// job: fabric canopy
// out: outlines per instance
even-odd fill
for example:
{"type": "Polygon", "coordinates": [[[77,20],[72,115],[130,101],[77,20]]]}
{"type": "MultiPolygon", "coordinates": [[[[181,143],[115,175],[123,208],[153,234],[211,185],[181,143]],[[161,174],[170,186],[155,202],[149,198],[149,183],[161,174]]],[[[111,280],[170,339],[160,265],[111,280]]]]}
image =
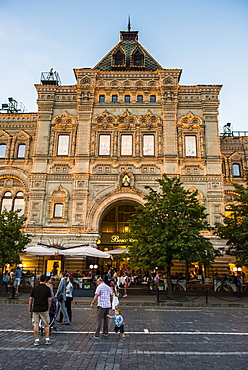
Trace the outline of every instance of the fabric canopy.
{"type": "Polygon", "coordinates": [[[129,253],[129,249],[127,248],[121,249],[123,248],[118,248],[120,249],[109,250],[107,253],[112,255],[125,253],[129,253]]]}
{"type": "Polygon", "coordinates": [[[38,246],[33,246],[25,248],[24,253],[28,255],[54,255],[58,252],[56,250],[48,248],[43,246],[37,245],[38,246]]]}
{"type": "Polygon", "coordinates": [[[59,250],[59,254],[61,255],[76,256],[85,256],[103,258],[111,258],[111,255],[95,248],[90,246],[85,246],[81,247],[78,247],[65,249],[63,250],[59,250]]]}

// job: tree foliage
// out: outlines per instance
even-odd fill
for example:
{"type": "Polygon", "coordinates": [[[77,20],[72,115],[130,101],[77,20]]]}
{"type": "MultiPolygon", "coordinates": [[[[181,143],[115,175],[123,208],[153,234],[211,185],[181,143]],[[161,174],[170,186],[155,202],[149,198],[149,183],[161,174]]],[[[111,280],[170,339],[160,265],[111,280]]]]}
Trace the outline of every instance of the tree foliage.
{"type": "Polygon", "coordinates": [[[189,262],[193,262],[200,261],[207,264],[213,261],[218,252],[213,247],[209,240],[201,234],[202,230],[211,229],[206,220],[205,207],[198,202],[197,195],[197,191],[193,192],[184,189],[182,184],[179,179],[175,177],[170,179],[164,174],[161,179],[156,180],[160,186],[158,192],[150,187],[146,187],[149,191],[145,198],[146,202],[143,207],[139,207],[140,213],[132,216],[132,220],[130,230],[128,236],[130,248],[130,260],[132,264],[144,269],[153,268],[157,267],[162,268],[166,267],[168,276],[173,265],[173,260],[183,260],[189,262]]]}
{"type": "Polygon", "coordinates": [[[32,240],[29,237],[25,235],[23,229],[26,218],[22,215],[20,216],[18,211],[7,211],[5,208],[0,215],[0,268],[3,269],[6,264],[14,265],[20,261],[19,254],[24,251],[25,246],[32,240]]]}
{"type": "Polygon", "coordinates": [[[235,190],[235,202],[229,205],[228,215],[224,217],[224,224],[220,225],[220,224],[217,225],[218,231],[218,235],[222,238],[227,240],[227,244],[228,248],[226,252],[227,254],[234,255],[238,260],[237,264],[241,266],[243,265],[248,266],[248,169],[245,170],[245,185],[233,183],[235,190]]]}

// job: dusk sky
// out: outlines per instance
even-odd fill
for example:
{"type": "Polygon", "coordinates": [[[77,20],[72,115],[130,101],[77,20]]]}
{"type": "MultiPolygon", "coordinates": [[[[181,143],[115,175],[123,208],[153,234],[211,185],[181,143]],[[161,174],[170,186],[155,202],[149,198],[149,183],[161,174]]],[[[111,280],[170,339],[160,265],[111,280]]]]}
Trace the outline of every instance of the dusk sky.
{"type": "Polygon", "coordinates": [[[139,41],[165,69],[182,69],[181,85],[215,84],[223,85],[220,97],[221,101],[219,119],[220,132],[227,122],[231,122],[234,131],[244,130],[248,131],[248,119],[246,115],[248,103],[248,75],[247,71],[248,61],[248,0],[134,0],[117,1],[109,0],[101,1],[69,0],[44,0],[40,1],[30,0],[0,0],[0,48],[1,52],[0,65],[1,69],[0,86],[0,104],[6,103],[9,96],[24,104],[28,112],[37,112],[35,84],[40,84],[40,73],[53,67],[59,74],[63,85],[75,85],[74,68],[94,67],[97,63],[119,40],[119,31],[127,29],[128,16],[130,13],[132,30],[139,30],[139,41]]]}

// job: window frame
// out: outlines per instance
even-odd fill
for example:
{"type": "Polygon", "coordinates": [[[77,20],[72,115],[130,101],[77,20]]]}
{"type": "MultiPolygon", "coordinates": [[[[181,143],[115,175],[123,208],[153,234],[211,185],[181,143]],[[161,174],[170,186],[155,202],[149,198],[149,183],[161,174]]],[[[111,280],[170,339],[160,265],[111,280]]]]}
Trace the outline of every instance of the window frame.
{"type": "Polygon", "coordinates": [[[124,98],[124,102],[129,103],[131,102],[131,96],[129,95],[125,95],[124,98]]]}
{"type": "Polygon", "coordinates": [[[8,145],[4,143],[0,143],[0,159],[2,159],[6,157],[7,146],[8,145]],[[1,147],[5,147],[4,155],[1,155],[1,147]]]}
{"type": "Polygon", "coordinates": [[[53,208],[53,218],[56,219],[62,219],[64,214],[64,203],[59,202],[55,202],[57,203],[54,203],[53,208]],[[56,215],[56,208],[59,208],[56,206],[62,206],[59,209],[59,215],[56,215]]]}
{"type": "Polygon", "coordinates": [[[99,101],[100,103],[105,102],[105,96],[106,95],[102,94],[100,95],[99,96],[99,101]]]}
{"type": "MultiPolygon", "coordinates": [[[[101,134],[100,132],[99,137],[98,154],[98,156],[105,157],[110,157],[111,153],[111,135],[109,134],[101,134]],[[101,151],[101,142],[103,139],[103,137],[109,138],[108,142],[109,141],[106,145],[107,145],[107,149],[104,149],[107,150],[108,154],[103,154],[101,151]]],[[[104,152],[104,150],[102,151],[104,152]]]]}
{"type": "Polygon", "coordinates": [[[133,135],[131,134],[121,134],[120,147],[120,154],[123,158],[123,156],[127,157],[127,156],[129,157],[133,155],[133,135]],[[123,138],[124,140],[124,138],[127,139],[127,138],[131,138],[131,142],[132,143],[129,143],[125,144],[130,146],[130,144],[131,144],[131,149],[129,153],[127,154],[123,153],[123,151],[125,152],[124,144],[125,145],[123,138]]]}
{"type": "Polygon", "coordinates": [[[150,95],[150,101],[151,103],[155,103],[156,101],[156,95],[150,95]],[[154,100],[153,101],[153,99],[154,99],[154,100]]]}
{"type": "Polygon", "coordinates": [[[113,103],[117,103],[118,101],[118,95],[117,94],[113,94],[112,96],[111,94],[111,100],[113,103]]]}
{"type": "Polygon", "coordinates": [[[68,134],[60,134],[59,132],[57,139],[57,156],[64,156],[68,157],[69,156],[70,142],[70,135],[68,134]],[[63,152],[65,148],[63,147],[65,147],[65,143],[60,142],[60,138],[61,138],[64,137],[68,138],[66,152],[66,154],[63,152]],[[60,152],[61,150],[61,154],[60,152]]]}
{"type": "Polygon", "coordinates": [[[19,143],[17,149],[17,158],[20,159],[24,159],[26,154],[27,145],[24,143],[19,143]],[[19,155],[22,154],[22,151],[23,150],[23,155],[19,155]],[[21,151],[21,148],[24,148],[22,149],[21,151]]]}
{"type": "Polygon", "coordinates": [[[197,153],[197,136],[195,135],[185,135],[184,138],[185,153],[185,157],[192,157],[196,158],[198,156],[197,153]],[[186,142],[189,141],[189,137],[190,139],[194,139],[194,143],[186,142]],[[193,150],[192,148],[193,146],[193,150]]]}
{"type": "Polygon", "coordinates": [[[143,134],[142,141],[142,153],[144,157],[154,157],[155,155],[155,134],[143,134]],[[150,144],[148,143],[147,142],[145,146],[145,140],[149,138],[147,137],[151,137],[153,138],[152,141],[152,149],[149,149],[154,153],[152,154],[146,154],[145,152],[145,148],[150,144]]]}
{"type": "Polygon", "coordinates": [[[142,94],[138,94],[140,95],[137,95],[137,102],[141,103],[142,102],[143,104],[144,100],[144,96],[142,94]]]}
{"type": "Polygon", "coordinates": [[[232,163],[232,177],[241,177],[241,167],[239,163],[232,163]],[[238,174],[234,173],[236,172],[235,169],[236,167],[238,170],[238,174]]]}

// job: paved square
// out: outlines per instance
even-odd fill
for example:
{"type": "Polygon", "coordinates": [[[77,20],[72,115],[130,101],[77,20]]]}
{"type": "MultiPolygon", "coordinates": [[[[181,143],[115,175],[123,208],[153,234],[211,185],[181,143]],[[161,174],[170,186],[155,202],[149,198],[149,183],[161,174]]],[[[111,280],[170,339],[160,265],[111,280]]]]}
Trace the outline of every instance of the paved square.
{"type": "Polygon", "coordinates": [[[39,347],[33,346],[33,336],[30,316],[27,304],[0,304],[1,315],[0,322],[0,370],[39,370],[43,369],[100,370],[193,369],[214,369],[218,370],[237,369],[248,369],[248,313],[246,308],[231,308],[221,307],[215,308],[195,307],[123,307],[122,311],[125,319],[126,341],[114,337],[112,321],[110,325],[110,333],[107,338],[103,337],[98,341],[91,339],[91,335],[94,331],[96,312],[95,308],[91,309],[85,306],[72,306],[73,312],[73,321],[70,327],[57,324],[58,331],[51,335],[52,346],[45,346],[43,336],[39,347]]]}

